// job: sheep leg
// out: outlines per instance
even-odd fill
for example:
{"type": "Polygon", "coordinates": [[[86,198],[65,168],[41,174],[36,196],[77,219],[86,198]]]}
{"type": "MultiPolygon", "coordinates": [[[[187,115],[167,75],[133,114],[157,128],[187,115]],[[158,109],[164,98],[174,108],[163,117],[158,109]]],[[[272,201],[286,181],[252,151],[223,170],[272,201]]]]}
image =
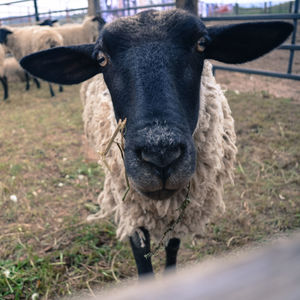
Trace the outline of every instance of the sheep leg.
{"type": "Polygon", "coordinates": [[[176,238],[171,238],[173,239],[170,239],[166,247],[165,246],[166,256],[166,266],[165,264],[166,269],[172,267],[176,268],[176,263],[177,255],[180,245],[180,239],[176,238]]]}
{"type": "Polygon", "coordinates": [[[4,87],[4,99],[5,101],[8,97],[8,81],[6,76],[3,77],[4,87]]]}
{"type": "Polygon", "coordinates": [[[149,231],[142,227],[140,229],[144,235],[145,239],[142,239],[138,232],[135,232],[130,238],[130,242],[133,253],[137,267],[138,273],[139,276],[147,274],[153,274],[153,269],[151,261],[151,257],[145,257],[146,255],[150,253],[150,236],[149,231]]]}
{"type": "Polygon", "coordinates": [[[59,85],[59,92],[63,92],[63,86],[61,85],[59,85]]]}
{"type": "Polygon", "coordinates": [[[54,97],[55,95],[54,90],[53,92],[52,84],[51,83],[47,83],[49,84],[49,89],[51,97],[54,97]]]}
{"type": "Polygon", "coordinates": [[[8,90],[7,77],[5,76],[1,77],[0,76],[0,80],[2,83],[4,91],[4,98],[2,99],[6,100],[8,97],[8,90]]]}
{"type": "Polygon", "coordinates": [[[26,72],[25,72],[26,86],[26,90],[29,90],[30,88],[30,78],[28,73],[26,72]]]}
{"type": "Polygon", "coordinates": [[[38,89],[40,89],[40,83],[38,79],[34,77],[33,76],[33,81],[34,81],[38,89]]]}

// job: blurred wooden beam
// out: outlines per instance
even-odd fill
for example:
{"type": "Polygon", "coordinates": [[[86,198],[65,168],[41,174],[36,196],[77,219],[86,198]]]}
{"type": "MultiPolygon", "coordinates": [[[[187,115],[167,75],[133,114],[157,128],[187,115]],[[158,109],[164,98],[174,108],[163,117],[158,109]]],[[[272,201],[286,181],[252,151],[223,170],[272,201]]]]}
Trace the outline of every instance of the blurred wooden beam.
{"type": "Polygon", "coordinates": [[[124,288],[116,288],[112,290],[107,294],[102,294],[92,299],[121,300],[160,300],[171,299],[190,300],[194,299],[217,300],[247,300],[260,299],[269,300],[300,299],[300,235],[298,234],[290,239],[266,248],[253,252],[245,252],[241,255],[237,255],[226,258],[217,259],[200,264],[177,273],[173,273],[163,277],[159,276],[156,280],[148,280],[128,286],[124,288]]]}
{"type": "Polygon", "coordinates": [[[37,0],[32,1],[34,2],[35,14],[35,19],[37,22],[40,21],[38,10],[37,0]]]}
{"type": "Polygon", "coordinates": [[[198,14],[198,0],[176,0],[176,8],[180,8],[188,11],[196,15],[198,14]]]}
{"type": "Polygon", "coordinates": [[[88,0],[88,16],[99,16],[100,14],[100,7],[99,0],[88,0]]]}

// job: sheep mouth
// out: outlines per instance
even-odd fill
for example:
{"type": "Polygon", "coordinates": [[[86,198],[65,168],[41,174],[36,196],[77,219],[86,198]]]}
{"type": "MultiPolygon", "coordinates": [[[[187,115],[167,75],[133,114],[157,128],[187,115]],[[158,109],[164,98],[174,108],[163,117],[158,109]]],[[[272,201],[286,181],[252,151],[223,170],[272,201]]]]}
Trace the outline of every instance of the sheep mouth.
{"type": "Polygon", "coordinates": [[[165,188],[160,190],[147,192],[145,191],[140,191],[142,194],[148,198],[155,200],[162,200],[167,199],[174,195],[178,190],[179,189],[165,189],[165,188]]]}

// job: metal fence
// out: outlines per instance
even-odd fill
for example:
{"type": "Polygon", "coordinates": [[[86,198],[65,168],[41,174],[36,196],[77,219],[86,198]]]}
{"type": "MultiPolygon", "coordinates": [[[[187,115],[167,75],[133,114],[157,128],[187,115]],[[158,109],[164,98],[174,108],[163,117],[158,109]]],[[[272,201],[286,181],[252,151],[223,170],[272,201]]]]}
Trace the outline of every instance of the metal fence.
{"type": "Polygon", "coordinates": [[[78,15],[82,17],[87,14],[88,8],[86,7],[82,7],[84,8],[69,9],[61,10],[50,10],[47,12],[38,13],[38,17],[37,19],[36,14],[29,14],[20,16],[16,16],[0,18],[0,25],[21,25],[36,24],[37,21],[41,21],[45,19],[59,17],[63,24],[71,21],[71,19],[74,19],[74,15],[78,15]]]}
{"type": "MultiPolygon", "coordinates": [[[[218,70],[223,70],[233,72],[237,72],[249,74],[260,75],[287,79],[300,80],[300,75],[292,73],[295,51],[300,51],[300,45],[296,43],[296,39],[298,20],[300,19],[299,8],[299,0],[295,0],[293,11],[292,13],[270,14],[242,15],[238,15],[239,11],[238,9],[233,10],[236,15],[231,15],[212,17],[205,17],[201,19],[205,22],[236,21],[244,21],[267,20],[292,20],[294,25],[294,30],[292,34],[291,43],[283,45],[278,48],[283,51],[289,51],[289,57],[287,71],[286,73],[275,72],[251,69],[227,66],[214,65],[213,67],[214,73],[218,70]]],[[[60,10],[38,13],[38,7],[36,7],[35,14],[29,14],[24,16],[10,17],[0,19],[0,24],[9,22],[11,20],[18,20],[19,23],[35,23],[37,19],[55,18],[64,16],[64,22],[68,22],[71,17],[77,16],[82,16],[86,14],[88,9],[87,7],[72,9],[60,10]]],[[[151,5],[137,6],[134,5],[130,6],[128,1],[124,8],[112,9],[101,9],[97,12],[105,16],[113,16],[114,18],[126,15],[134,14],[142,10],[154,8],[161,9],[175,8],[175,2],[151,5]]],[[[31,1],[33,0],[20,0],[18,1],[10,2],[10,4],[31,1]]],[[[289,11],[292,10],[290,5],[289,11]]]]}
{"type": "Polygon", "coordinates": [[[223,70],[233,72],[237,72],[249,74],[260,75],[272,77],[283,78],[287,79],[300,80],[300,75],[292,74],[292,71],[295,51],[300,51],[300,45],[296,44],[296,40],[298,20],[300,19],[299,8],[299,0],[295,0],[293,13],[289,14],[283,14],[253,15],[235,16],[213,17],[209,17],[201,19],[206,22],[212,21],[216,22],[223,21],[236,21],[271,20],[293,20],[294,29],[291,40],[291,44],[284,44],[277,49],[281,50],[290,51],[287,72],[285,73],[274,72],[243,68],[213,65],[214,74],[218,70],[223,70]]]}

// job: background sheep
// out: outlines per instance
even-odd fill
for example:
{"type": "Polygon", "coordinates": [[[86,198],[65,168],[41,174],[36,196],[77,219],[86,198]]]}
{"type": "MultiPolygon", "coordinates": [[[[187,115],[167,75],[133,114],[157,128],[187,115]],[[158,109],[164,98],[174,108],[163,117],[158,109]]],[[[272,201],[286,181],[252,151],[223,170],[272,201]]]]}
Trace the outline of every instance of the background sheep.
{"type": "Polygon", "coordinates": [[[53,29],[63,37],[63,43],[65,46],[82,44],[91,43],[95,42],[99,35],[100,30],[105,23],[103,19],[99,17],[86,17],[82,24],[66,24],[61,26],[53,27],[53,29]]]}
{"type": "Polygon", "coordinates": [[[4,48],[0,45],[0,80],[2,84],[4,93],[4,100],[8,98],[8,92],[7,79],[4,74],[4,68],[5,52],[4,48]]]}
{"type": "MultiPolygon", "coordinates": [[[[227,101],[212,74],[212,68],[210,63],[206,60],[201,78],[201,93],[198,123],[193,134],[193,140],[196,148],[197,164],[195,172],[190,180],[189,197],[192,201],[186,209],[181,221],[180,226],[176,226],[173,231],[168,234],[168,239],[175,237],[181,237],[187,234],[200,234],[211,216],[218,209],[225,210],[222,196],[223,184],[227,178],[233,182],[233,165],[236,154],[234,124],[227,101]]],[[[101,211],[94,216],[90,216],[89,220],[105,217],[115,212],[118,225],[117,236],[124,241],[128,236],[132,236],[137,228],[146,227],[150,232],[155,241],[159,242],[164,233],[174,219],[178,219],[181,212],[181,206],[187,192],[185,188],[181,189],[176,195],[162,201],[146,199],[134,189],[130,190],[127,196],[130,201],[123,201],[123,197],[126,190],[125,172],[124,163],[120,156],[120,151],[117,145],[113,145],[106,160],[110,170],[106,169],[106,173],[103,192],[99,196],[98,201],[101,206],[101,211]],[[148,218],[141,218],[146,210],[148,218]]],[[[101,74],[91,80],[84,83],[81,89],[81,97],[84,106],[83,117],[85,133],[94,149],[103,152],[116,127],[116,121],[114,117],[110,94],[101,74]],[[101,99],[99,104],[99,94],[101,99]]]]}
{"type": "Polygon", "coordinates": [[[4,61],[4,75],[7,79],[8,82],[24,82],[26,79],[25,73],[26,73],[24,69],[23,69],[15,58],[16,57],[6,57],[4,61]]]}
{"type": "MultiPolygon", "coordinates": [[[[20,61],[22,57],[34,52],[63,45],[63,39],[57,32],[53,31],[50,27],[44,26],[26,26],[28,27],[14,28],[10,27],[0,28],[0,43],[4,44],[17,60],[20,61]]],[[[30,89],[29,88],[29,81],[28,74],[26,74],[26,90],[30,89]]],[[[49,82],[49,88],[51,96],[55,96],[51,85],[49,82]]],[[[39,83],[36,81],[37,86],[39,87],[39,83]]]]}
{"type": "Polygon", "coordinates": [[[151,257],[146,255],[150,253],[150,229],[156,239],[164,235],[171,227],[166,248],[166,267],[175,266],[181,235],[202,233],[204,224],[219,207],[223,207],[222,193],[224,178],[231,177],[235,152],[233,123],[227,101],[212,76],[209,64],[205,63],[204,59],[214,59],[228,63],[242,63],[256,58],[268,52],[283,42],[293,30],[293,26],[288,23],[280,22],[235,24],[230,26],[206,28],[198,18],[180,10],[163,12],[149,11],[143,12],[133,17],[121,18],[104,27],[96,44],[57,48],[30,55],[21,61],[22,66],[34,75],[53,82],[64,84],[72,84],[81,82],[99,73],[103,73],[104,82],[101,75],[96,76],[83,86],[84,120],[88,137],[95,147],[101,146],[103,142],[98,140],[101,131],[101,137],[109,137],[112,124],[116,125],[116,120],[127,118],[125,134],[124,159],[125,169],[121,156],[116,160],[116,150],[112,150],[109,156],[111,173],[107,177],[102,195],[100,217],[115,212],[118,225],[118,235],[121,239],[129,235],[139,274],[152,273],[151,257]],[[127,199],[122,199],[126,189],[125,170],[129,179],[131,189],[127,199]],[[190,202],[185,212],[183,206],[190,202]],[[105,116],[101,115],[101,110],[106,112],[105,116]]]}

